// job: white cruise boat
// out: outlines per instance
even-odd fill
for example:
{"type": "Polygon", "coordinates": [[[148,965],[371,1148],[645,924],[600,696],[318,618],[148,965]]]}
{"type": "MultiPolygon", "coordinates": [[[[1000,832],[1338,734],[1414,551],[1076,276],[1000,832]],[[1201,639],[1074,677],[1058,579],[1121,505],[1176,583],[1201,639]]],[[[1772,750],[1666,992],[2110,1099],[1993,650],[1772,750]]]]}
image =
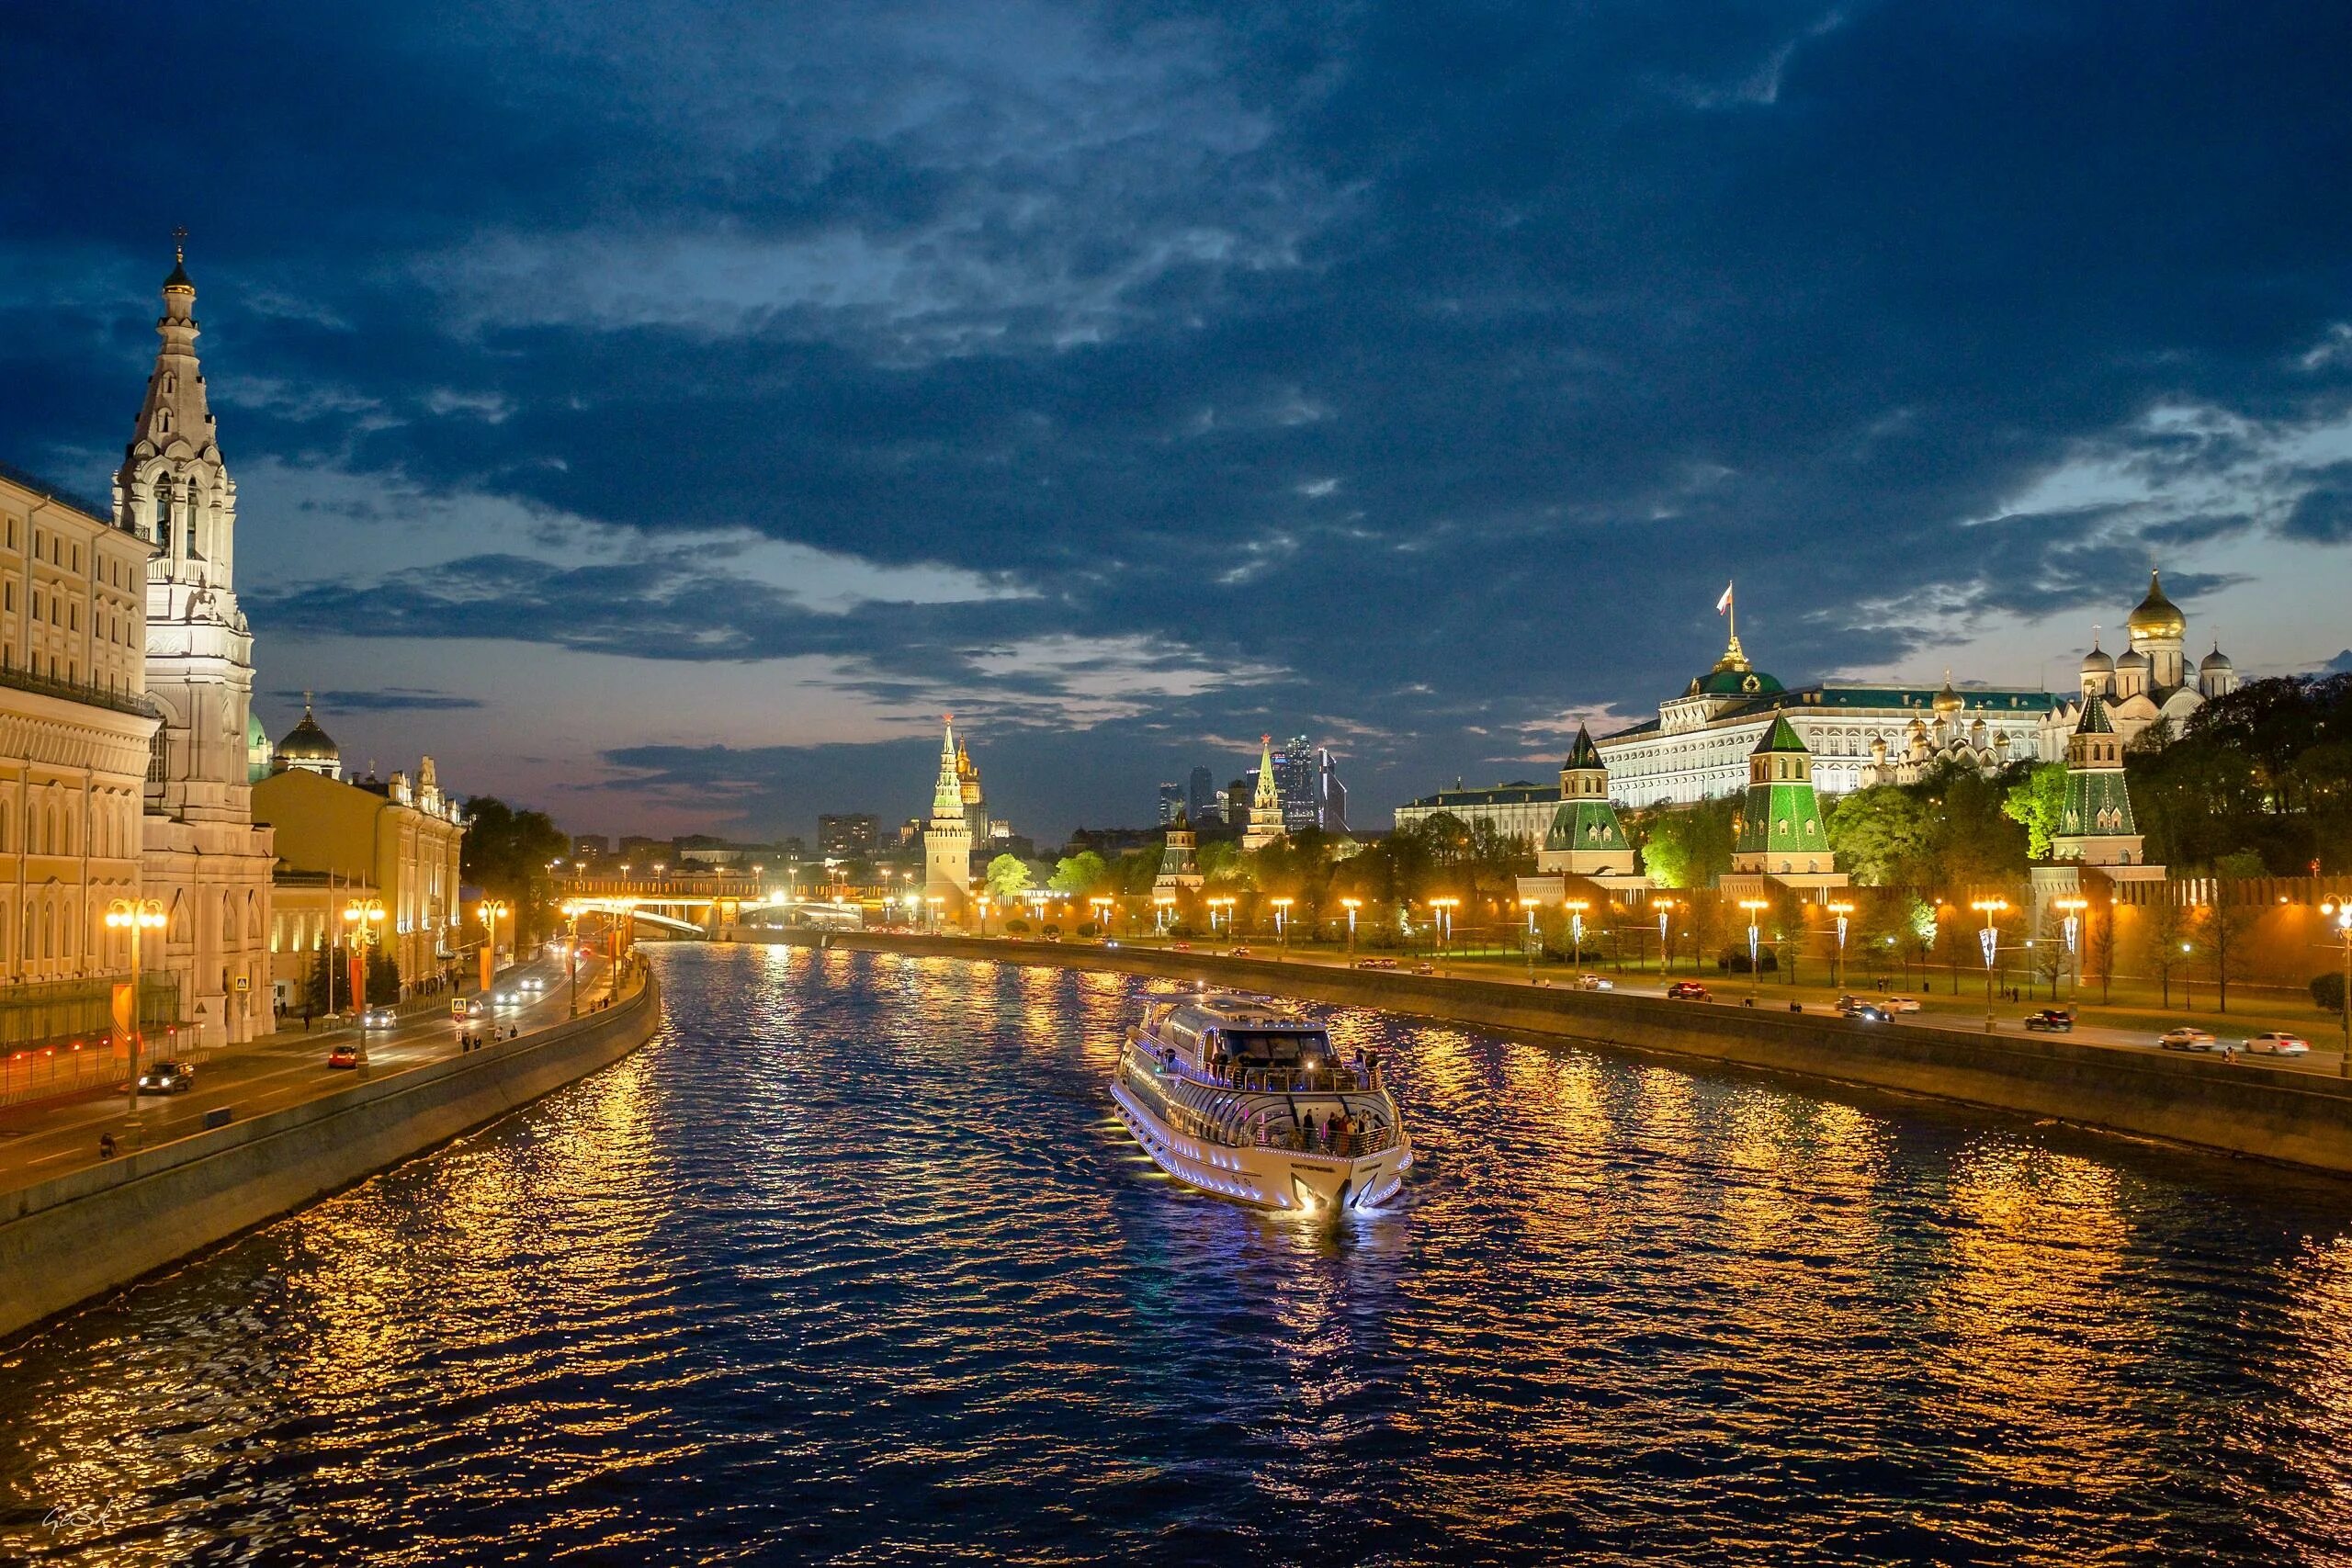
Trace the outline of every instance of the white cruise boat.
{"type": "Polygon", "coordinates": [[[1210,994],[1152,1006],[1125,1039],[1110,1089],[1118,1115],[1155,1163],[1170,1175],[1192,1187],[1270,1210],[1295,1213],[1374,1208],[1393,1200],[1414,1156],[1396,1103],[1385,1086],[1378,1060],[1335,1061],[1327,1031],[1310,1019],[1268,999],[1227,994],[1210,994]]]}

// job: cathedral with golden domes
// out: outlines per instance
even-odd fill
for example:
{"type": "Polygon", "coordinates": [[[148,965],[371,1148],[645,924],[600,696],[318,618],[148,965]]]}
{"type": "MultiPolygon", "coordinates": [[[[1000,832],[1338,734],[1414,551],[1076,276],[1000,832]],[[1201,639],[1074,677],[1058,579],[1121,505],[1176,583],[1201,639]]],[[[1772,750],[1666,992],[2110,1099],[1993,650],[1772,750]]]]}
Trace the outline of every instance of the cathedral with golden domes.
{"type": "Polygon", "coordinates": [[[2168,735],[2177,736],[2199,707],[2235,690],[2239,682],[2233,663],[2215,644],[2191,671],[2186,656],[2187,617],[2163,592],[2159,572],[2152,570],[2148,593],[2126,619],[2127,649],[2119,656],[2104,651],[2095,629],[2093,648],[2079,666],[2079,694],[2054,706],[2042,724],[2041,755],[2049,759],[2063,758],[2088,699],[2097,694],[2120,743],[2128,748],[2154,726],[2164,725],[2168,735]]]}

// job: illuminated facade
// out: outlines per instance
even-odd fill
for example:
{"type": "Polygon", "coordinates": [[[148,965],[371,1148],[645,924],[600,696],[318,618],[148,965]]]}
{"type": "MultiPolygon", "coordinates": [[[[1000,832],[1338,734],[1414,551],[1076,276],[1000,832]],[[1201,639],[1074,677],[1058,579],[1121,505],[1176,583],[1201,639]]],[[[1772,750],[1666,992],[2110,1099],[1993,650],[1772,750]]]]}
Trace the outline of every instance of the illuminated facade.
{"type": "Polygon", "coordinates": [[[1269,736],[1261,737],[1261,754],[1255,778],[1253,795],[1240,847],[1247,851],[1258,851],[1284,837],[1287,831],[1269,736]]]}
{"type": "Polygon", "coordinates": [[[2235,691],[2239,682],[2233,663],[2215,645],[2191,672],[2186,656],[2187,617],[2163,592],[2159,572],[2152,571],[2148,593],[2126,619],[2127,648],[2120,658],[2104,652],[2095,628],[2093,648],[2079,666],[2079,696],[2056,705],[2044,722],[2042,755],[2051,760],[2065,758],[2093,694],[2102,699],[2106,721],[2126,748],[2159,722],[2175,737],[2203,705],[2235,691]]]}
{"type": "Polygon", "coordinates": [[[236,487],[222,459],[194,344],[199,330],[191,311],[196,291],[182,265],[164,283],[159,352],[113,493],[116,525],[154,546],[146,565],[145,688],[162,720],[146,770],[141,861],[145,894],[163,902],[169,917],[163,942],[149,950],[149,962],[177,977],[186,1018],[206,1045],[240,1043],[273,1030],[272,1010],[261,1004],[269,982],[267,942],[274,854],[268,829],[254,827],[250,811],[252,636],[234,592],[236,487]]]}
{"type": "Polygon", "coordinates": [[[109,901],[140,892],[142,785],[156,722],[143,695],[146,542],[107,520],[106,509],[81,502],[30,478],[0,471],[0,979],[48,994],[47,985],[109,979],[129,970],[129,934],[103,924],[109,901]]]}
{"type": "Polygon", "coordinates": [[[940,766],[931,816],[922,829],[925,862],[925,898],[941,900],[935,907],[941,919],[962,922],[970,900],[973,831],[965,812],[964,773],[969,762],[959,749],[950,716],[945,721],[940,766]]]}

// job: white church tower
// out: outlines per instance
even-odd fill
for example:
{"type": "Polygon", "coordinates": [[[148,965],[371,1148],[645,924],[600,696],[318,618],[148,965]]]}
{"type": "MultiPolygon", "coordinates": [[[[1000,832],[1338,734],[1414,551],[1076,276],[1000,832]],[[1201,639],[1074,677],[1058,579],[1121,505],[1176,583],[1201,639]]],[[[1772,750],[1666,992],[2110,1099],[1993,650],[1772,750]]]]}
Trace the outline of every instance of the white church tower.
{"type": "Polygon", "coordinates": [[[142,855],[143,896],[162,901],[168,916],[162,968],[178,977],[182,1018],[207,1045],[243,1042],[275,1028],[266,1000],[273,834],[251,822],[248,717],[253,686],[252,637],[233,591],[236,488],[222,461],[196,351],[195,289],[179,254],[163,288],[162,344],[112,496],[118,523],[155,547],[147,570],[146,692],[162,716],[147,773],[142,855]]]}

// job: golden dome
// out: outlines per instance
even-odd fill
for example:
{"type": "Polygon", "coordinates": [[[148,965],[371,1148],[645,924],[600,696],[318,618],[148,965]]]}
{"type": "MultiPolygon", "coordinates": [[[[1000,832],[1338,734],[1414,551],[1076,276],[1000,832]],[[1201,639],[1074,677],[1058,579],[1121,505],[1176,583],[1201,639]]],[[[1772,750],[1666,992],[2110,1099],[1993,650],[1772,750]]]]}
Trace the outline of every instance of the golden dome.
{"type": "Polygon", "coordinates": [[[2150,589],[2147,595],[2127,620],[2128,630],[2137,637],[2179,637],[2186,633],[2186,616],[2162,592],[2159,572],[2152,570],[2150,589]]]}
{"type": "Polygon", "coordinates": [[[1937,693],[1932,700],[1933,710],[1940,715],[1959,711],[1964,705],[1962,699],[1952,685],[1951,674],[1948,669],[1943,687],[1937,693]]]}

